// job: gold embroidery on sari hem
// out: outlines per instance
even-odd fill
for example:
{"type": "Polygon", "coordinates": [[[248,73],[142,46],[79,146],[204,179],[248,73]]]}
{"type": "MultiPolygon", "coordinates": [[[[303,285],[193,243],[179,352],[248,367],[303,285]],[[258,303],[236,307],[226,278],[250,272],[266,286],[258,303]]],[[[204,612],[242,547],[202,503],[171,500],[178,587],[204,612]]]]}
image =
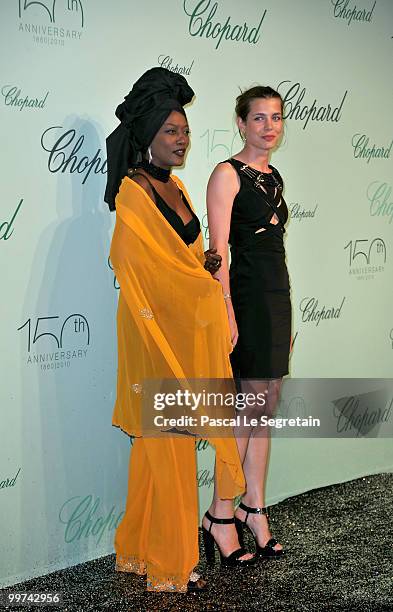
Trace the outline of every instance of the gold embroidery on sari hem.
{"type": "Polygon", "coordinates": [[[147,571],[145,562],[135,557],[126,557],[118,555],[117,554],[116,559],[115,571],[133,573],[140,575],[145,575],[147,571]]]}
{"type": "Polygon", "coordinates": [[[165,579],[160,579],[153,576],[149,576],[147,580],[147,591],[156,591],[179,592],[183,593],[187,592],[187,588],[188,580],[173,576],[165,579]]]}

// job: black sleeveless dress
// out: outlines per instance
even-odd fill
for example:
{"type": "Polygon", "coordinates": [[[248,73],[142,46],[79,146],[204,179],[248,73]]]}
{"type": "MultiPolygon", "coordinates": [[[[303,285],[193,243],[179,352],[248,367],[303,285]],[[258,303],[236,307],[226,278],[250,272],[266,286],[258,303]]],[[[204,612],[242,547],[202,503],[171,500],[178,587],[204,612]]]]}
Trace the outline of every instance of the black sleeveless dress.
{"type": "Polygon", "coordinates": [[[231,357],[234,377],[254,379],[279,378],[288,374],[288,365],[291,331],[291,308],[289,279],[285,259],[285,252],[283,240],[284,226],[288,218],[288,209],[282,196],[283,182],[277,170],[271,166],[271,173],[262,173],[238,160],[232,158],[226,161],[231,164],[239,175],[241,187],[233,202],[229,241],[231,249],[230,282],[232,301],[239,333],[239,338],[231,357]],[[275,213],[280,221],[275,225],[270,222],[275,213]]]}

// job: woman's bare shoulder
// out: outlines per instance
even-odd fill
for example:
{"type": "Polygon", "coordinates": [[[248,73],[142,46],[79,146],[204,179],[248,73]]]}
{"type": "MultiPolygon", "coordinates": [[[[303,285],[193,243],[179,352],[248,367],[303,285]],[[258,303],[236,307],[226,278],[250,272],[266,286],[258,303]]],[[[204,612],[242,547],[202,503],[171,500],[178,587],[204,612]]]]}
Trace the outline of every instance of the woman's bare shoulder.
{"type": "Polygon", "coordinates": [[[127,176],[134,182],[144,189],[144,190],[149,196],[153,198],[154,195],[153,192],[150,182],[146,176],[141,172],[133,170],[131,170],[128,174],[127,176]]]}

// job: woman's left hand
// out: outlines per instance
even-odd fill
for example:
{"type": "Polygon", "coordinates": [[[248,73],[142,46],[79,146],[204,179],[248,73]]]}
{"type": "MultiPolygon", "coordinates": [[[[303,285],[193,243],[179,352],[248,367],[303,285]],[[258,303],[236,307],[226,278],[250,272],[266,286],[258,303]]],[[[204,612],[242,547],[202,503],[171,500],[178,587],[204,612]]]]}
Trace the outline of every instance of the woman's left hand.
{"type": "Polygon", "coordinates": [[[222,257],[218,254],[216,249],[208,249],[204,254],[206,259],[204,264],[204,268],[212,274],[216,273],[220,269],[222,261],[222,257]]]}

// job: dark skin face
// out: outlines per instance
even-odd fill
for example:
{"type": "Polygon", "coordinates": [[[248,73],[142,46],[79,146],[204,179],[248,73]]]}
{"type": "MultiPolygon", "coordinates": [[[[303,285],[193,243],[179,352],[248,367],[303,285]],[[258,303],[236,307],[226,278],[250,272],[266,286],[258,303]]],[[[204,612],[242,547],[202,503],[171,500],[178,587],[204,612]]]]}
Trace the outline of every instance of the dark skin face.
{"type": "Polygon", "coordinates": [[[173,110],[156,134],[150,146],[152,157],[152,163],[162,168],[169,169],[173,166],[181,166],[184,162],[184,158],[190,141],[189,136],[190,131],[186,117],[181,113],[173,110]]]}
{"type": "MultiPolygon", "coordinates": [[[[174,166],[179,166],[183,165],[186,152],[190,142],[189,135],[190,131],[186,117],[181,113],[173,110],[156,134],[150,146],[150,150],[152,158],[151,162],[156,166],[169,170],[174,166]]],[[[166,183],[157,180],[153,177],[147,174],[143,169],[139,168],[138,173],[145,174],[156,190],[168,205],[172,207],[186,225],[193,218],[181,196],[179,189],[174,181],[170,180],[166,183]]],[[[206,257],[205,267],[209,272],[213,273],[217,271],[221,264],[221,256],[216,254],[216,249],[210,249],[204,253],[206,257]]],[[[154,193],[148,181],[139,175],[132,178],[141,185],[154,201],[154,193]]]]}

